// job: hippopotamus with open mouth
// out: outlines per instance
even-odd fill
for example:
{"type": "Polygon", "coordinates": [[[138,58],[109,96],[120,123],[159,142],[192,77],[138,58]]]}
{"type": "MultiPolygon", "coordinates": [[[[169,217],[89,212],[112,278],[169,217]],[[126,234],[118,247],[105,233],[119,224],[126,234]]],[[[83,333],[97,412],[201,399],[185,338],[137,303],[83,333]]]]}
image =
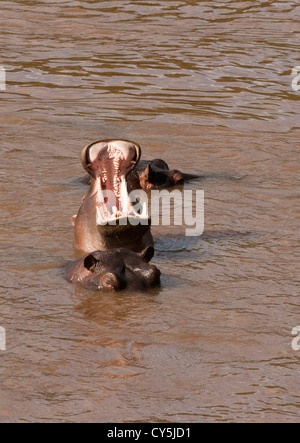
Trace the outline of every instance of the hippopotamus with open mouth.
{"type": "Polygon", "coordinates": [[[141,147],[136,143],[124,140],[104,140],[87,145],[82,151],[81,155],[82,165],[91,177],[90,189],[83,199],[79,212],[73,219],[75,240],[74,247],[79,253],[91,253],[95,251],[102,251],[115,248],[126,248],[135,252],[141,252],[148,246],[154,245],[150,229],[151,221],[145,206],[142,211],[137,212],[134,208],[133,202],[130,200],[127,187],[127,177],[136,168],[141,156],[141,147]]]}
{"type": "Polygon", "coordinates": [[[84,288],[88,289],[108,291],[119,291],[125,289],[133,291],[141,291],[160,286],[160,272],[156,266],[149,264],[154,254],[154,248],[150,246],[140,254],[122,248],[105,251],[96,251],[68,265],[65,270],[64,276],[69,282],[76,283],[80,283],[84,288]]]}

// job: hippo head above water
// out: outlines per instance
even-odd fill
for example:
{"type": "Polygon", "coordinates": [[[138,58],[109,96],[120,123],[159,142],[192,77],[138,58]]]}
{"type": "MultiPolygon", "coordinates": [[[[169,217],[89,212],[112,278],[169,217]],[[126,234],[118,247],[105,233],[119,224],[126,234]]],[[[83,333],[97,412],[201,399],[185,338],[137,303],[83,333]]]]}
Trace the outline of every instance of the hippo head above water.
{"type": "Polygon", "coordinates": [[[174,170],[169,170],[168,165],[162,160],[159,159],[149,162],[145,170],[140,173],[140,181],[142,189],[150,190],[155,189],[164,189],[172,187],[184,183],[184,175],[180,171],[174,170]]]}
{"type": "Polygon", "coordinates": [[[138,144],[124,140],[105,140],[90,144],[83,149],[81,155],[82,165],[91,177],[90,190],[85,196],[77,216],[73,218],[75,233],[75,239],[74,246],[77,251],[86,253],[95,251],[121,247],[137,252],[141,251],[146,247],[153,244],[153,239],[150,230],[150,221],[146,207],[141,215],[135,210],[128,194],[126,179],[139,162],[141,155],[141,149],[138,144]]]}
{"type": "Polygon", "coordinates": [[[76,283],[80,283],[87,289],[110,291],[117,291],[125,289],[135,291],[141,291],[159,286],[160,282],[160,272],[154,265],[148,264],[154,254],[154,248],[150,246],[141,253],[138,254],[123,248],[104,251],[97,251],[69,264],[66,268],[65,273],[65,277],[69,282],[76,283]]]}
{"type": "Polygon", "coordinates": [[[200,175],[187,174],[175,169],[170,171],[168,164],[163,159],[156,159],[149,161],[140,161],[136,168],[128,175],[128,186],[129,190],[141,189],[146,190],[158,190],[171,188],[183,184],[187,181],[199,179],[200,175]]]}

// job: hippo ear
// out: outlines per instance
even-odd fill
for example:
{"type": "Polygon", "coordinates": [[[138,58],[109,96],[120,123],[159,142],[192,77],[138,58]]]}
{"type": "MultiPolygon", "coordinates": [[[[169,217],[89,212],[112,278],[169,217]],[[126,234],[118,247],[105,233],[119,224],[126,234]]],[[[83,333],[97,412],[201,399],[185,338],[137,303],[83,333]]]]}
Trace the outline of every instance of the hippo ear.
{"type": "Polygon", "coordinates": [[[153,257],[155,253],[154,247],[152,246],[148,246],[140,255],[143,260],[147,262],[150,262],[153,257]]]}
{"type": "Polygon", "coordinates": [[[154,172],[153,169],[151,165],[151,163],[149,163],[145,171],[145,177],[149,180],[147,181],[151,181],[151,178],[152,180],[154,176],[154,172]]]}
{"type": "Polygon", "coordinates": [[[88,255],[84,260],[84,267],[88,270],[92,272],[93,272],[95,268],[97,263],[97,259],[92,255],[88,255]]]}

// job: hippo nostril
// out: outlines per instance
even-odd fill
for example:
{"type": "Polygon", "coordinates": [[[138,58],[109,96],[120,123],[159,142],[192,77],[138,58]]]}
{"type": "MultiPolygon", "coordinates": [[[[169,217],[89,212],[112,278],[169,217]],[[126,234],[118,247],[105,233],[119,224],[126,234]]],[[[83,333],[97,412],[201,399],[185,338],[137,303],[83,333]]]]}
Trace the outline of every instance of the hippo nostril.
{"type": "Polygon", "coordinates": [[[101,285],[103,289],[103,290],[110,291],[116,291],[120,290],[121,284],[120,286],[120,282],[118,278],[115,274],[111,273],[105,273],[101,278],[101,285]]]}

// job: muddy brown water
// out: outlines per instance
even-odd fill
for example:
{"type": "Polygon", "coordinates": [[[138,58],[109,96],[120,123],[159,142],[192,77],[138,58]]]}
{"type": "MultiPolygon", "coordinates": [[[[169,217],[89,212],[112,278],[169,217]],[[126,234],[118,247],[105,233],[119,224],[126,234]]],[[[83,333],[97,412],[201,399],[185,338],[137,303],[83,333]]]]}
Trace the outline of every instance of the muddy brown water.
{"type": "Polygon", "coordinates": [[[299,324],[299,125],[300,93],[292,89],[291,69],[299,64],[299,4],[294,1],[125,1],[1,1],[0,26],[1,32],[0,65],[6,68],[7,80],[6,91],[0,91],[1,119],[0,325],[6,329],[6,352],[0,352],[0,422],[37,422],[150,421],[181,422],[220,422],[299,421],[299,352],[292,350],[292,329],[299,324]],[[186,238],[182,227],[154,227],[157,254],[154,261],[162,271],[162,288],[143,294],[96,294],[66,283],[61,276],[61,268],[74,258],[71,216],[77,211],[86,188],[76,180],[83,174],[79,159],[80,149],[88,142],[108,138],[123,138],[137,141],[143,147],[143,158],[163,157],[172,167],[206,176],[200,183],[189,184],[185,188],[205,190],[205,234],[200,238],[186,238]]]}

